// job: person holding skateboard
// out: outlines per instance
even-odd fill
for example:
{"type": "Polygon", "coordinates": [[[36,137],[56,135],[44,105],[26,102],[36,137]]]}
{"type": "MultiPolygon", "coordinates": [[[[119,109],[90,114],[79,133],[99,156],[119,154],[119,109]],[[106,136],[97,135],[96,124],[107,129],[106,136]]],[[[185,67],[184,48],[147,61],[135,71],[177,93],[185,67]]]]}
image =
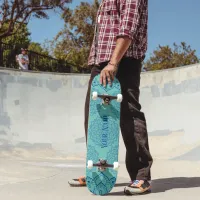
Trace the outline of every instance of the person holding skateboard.
{"type": "MultiPolygon", "coordinates": [[[[89,111],[90,91],[92,80],[96,75],[100,74],[100,82],[102,85],[111,84],[114,77],[118,78],[121,85],[123,100],[121,103],[121,113],[120,126],[123,139],[126,149],[126,156],[125,160],[127,170],[131,180],[131,183],[126,186],[124,190],[125,194],[131,195],[149,193],[151,189],[151,174],[150,170],[153,162],[149,147],[147,128],[145,116],[141,109],[139,101],[140,89],[140,76],[142,68],[142,61],[144,60],[147,49],[148,8],[148,0],[102,0],[97,15],[97,23],[96,23],[94,39],[91,49],[88,61],[88,65],[92,67],[85,104],[85,127],[86,143],[87,141],[88,117],[89,111]]],[[[69,182],[70,186],[86,186],[85,177],[84,176],[69,182]]]]}

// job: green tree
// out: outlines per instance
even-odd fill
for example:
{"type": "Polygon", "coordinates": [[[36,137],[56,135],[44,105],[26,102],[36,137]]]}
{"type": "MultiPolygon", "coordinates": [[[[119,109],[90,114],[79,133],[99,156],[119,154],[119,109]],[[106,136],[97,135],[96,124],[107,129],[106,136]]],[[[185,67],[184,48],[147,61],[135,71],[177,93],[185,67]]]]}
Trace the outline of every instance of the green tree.
{"type": "Polygon", "coordinates": [[[41,44],[35,42],[31,42],[28,47],[28,50],[31,51],[35,52],[42,55],[47,55],[48,56],[49,55],[48,51],[41,46],[41,44]]]}
{"type": "Polygon", "coordinates": [[[85,2],[81,2],[80,5],[75,8],[75,10],[66,9],[63,14],[63,18],[65,22],[64,29],[59,32],[55,39],[52,43],[53,48],[55,57],[59,59],[63,59],[72,64],[84,68],[87,66],[87,61],[91,45],[93,40],[95,23],[97,10],[98,10],[99,4],[98,0],[94,0],[92,4],[85,2]]]}
{"type": "MultiPolygon", "coordinates": [[[[31,33],[29,31],[27,27],[27,25],[23,24],[21,28],[18,30],[13,30],[16,31],[16,34],[6,37],[3,38],[2,41],[3,42],[7,44],[11,44],[12,45],[16,47],[14,48],[18,48],[20,49],[22,47],[28,47],[28,46],[30,43],[30,37],[31,33]]],[[[8,24],[7,25],[8,27],[8,24]]]]}
{"type": "MultiPolygon", "coordinates": [[[[28,47],[30,60],[30,68],[33,70],[38,71],[42,70],[43,71],[53,71],[57,68],[56,67],[51,65],[55,61],[49,56],[49,52],[39,43],[33,42],[31,42],[28,47]],[[54,67],[56,68],[54,70],[53,66],[54,67]]],[[[55,65],[56,65],[56,61],[54,64],[55,65]]]]}
{"type": "MultiPolygon", "coordinates": [[[[15,59],[17,54],[18,55],[21,51],[19,50],[23,47],[27,48],[30,43],[30,33],[26,25],[24,23],[23,26],[19,29],[15,35],[7,36],[9,37],[4,37],[2,40],[2,42],[6,44],[6,45],[0,43],[0,49],[2,49],[0,56],[0,64],[1,66],[10,67],[16,67],[17,64],[15,59]]],[[[7,25],[8,27],[8,24],[7,25]]]]}
{"type": "Polygon", "coordinates": [[[153,70],[158,70],[172,68],[179,67],[187,65],[194,64],[199,62],[199,60],[196,54],[196,50],[192,50],[191,47],[184,42],[181,42],[180,46],[175,43],[173,44],[173,48],[169,47],[168,45],[166,46],[161,46],[159,45],[158,49],[154,51],[152,56],[144,63],[144,68],[148,70],[146,71],[153,70]]]}
{"type": "Polygon", "coordinates": [[[49,17],[46,11],[55,9],[53,10],[59,9],[64,10],[65,8],[66,3],[69,3],[73,1],[71,0],[1,0],[0,9],[0,14],[1,18],[0,23],[0,40],[1,40],[6,37],[16,34],[23,26],[23,25],[28,23],[31,17],[40,18],[38,19],[44,18],[48,19],[49,17]]]}

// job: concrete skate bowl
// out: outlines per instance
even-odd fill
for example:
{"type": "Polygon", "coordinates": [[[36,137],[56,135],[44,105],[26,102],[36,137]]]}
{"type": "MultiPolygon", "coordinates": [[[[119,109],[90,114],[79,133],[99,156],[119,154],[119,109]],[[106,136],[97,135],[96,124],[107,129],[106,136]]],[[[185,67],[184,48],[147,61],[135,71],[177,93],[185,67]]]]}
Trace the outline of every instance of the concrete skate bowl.
{"type": "MultiPolygon", "coordinates": [[[[86,152],[84,133],[84,104],[89,75],[77,74],[64,74],[42,73],[0,69],[0,158],[25,159],[59,159],[63,160],[72,159],[79,159],[83,160],[86,152]]],[[[200,160],[200,129],[199,125],[200,113],[200,65],[200,64],[162,71],[142,73],[141,78],[141,92],[140,101],[142,106],[142,110],[146,116],[148,128],[151,152],[155,160],[156,159],[189,160],[200,160]]],[[[120,160],[124,161],[125,149],[121,138],[120,143],[120,160]]]]}

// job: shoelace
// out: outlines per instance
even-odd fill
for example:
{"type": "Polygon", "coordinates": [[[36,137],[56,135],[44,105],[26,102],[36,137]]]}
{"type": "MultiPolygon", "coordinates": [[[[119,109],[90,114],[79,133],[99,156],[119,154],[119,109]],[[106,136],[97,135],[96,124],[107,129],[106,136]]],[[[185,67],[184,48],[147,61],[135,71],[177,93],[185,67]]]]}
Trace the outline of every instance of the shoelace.
{"type": "Polygon", "coordinates": [[[141,181],[138,180],[136,180],[132,182],[134,184],[132,185],[136,185],[141,181]]]}

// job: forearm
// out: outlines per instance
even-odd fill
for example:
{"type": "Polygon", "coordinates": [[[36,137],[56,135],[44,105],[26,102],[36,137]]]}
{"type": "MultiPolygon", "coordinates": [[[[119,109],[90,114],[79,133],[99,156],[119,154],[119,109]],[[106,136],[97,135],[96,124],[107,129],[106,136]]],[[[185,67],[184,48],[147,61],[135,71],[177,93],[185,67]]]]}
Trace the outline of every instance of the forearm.
{"type": "Polygon", "coordinates": [[[116,43],[116,47],[112,55],[110,62],[112,64],[117,65],[120,61],[126,52],[129,47],[131,43],[131,39],[127,37],[122,37],[118,38],[116,43]]]}

